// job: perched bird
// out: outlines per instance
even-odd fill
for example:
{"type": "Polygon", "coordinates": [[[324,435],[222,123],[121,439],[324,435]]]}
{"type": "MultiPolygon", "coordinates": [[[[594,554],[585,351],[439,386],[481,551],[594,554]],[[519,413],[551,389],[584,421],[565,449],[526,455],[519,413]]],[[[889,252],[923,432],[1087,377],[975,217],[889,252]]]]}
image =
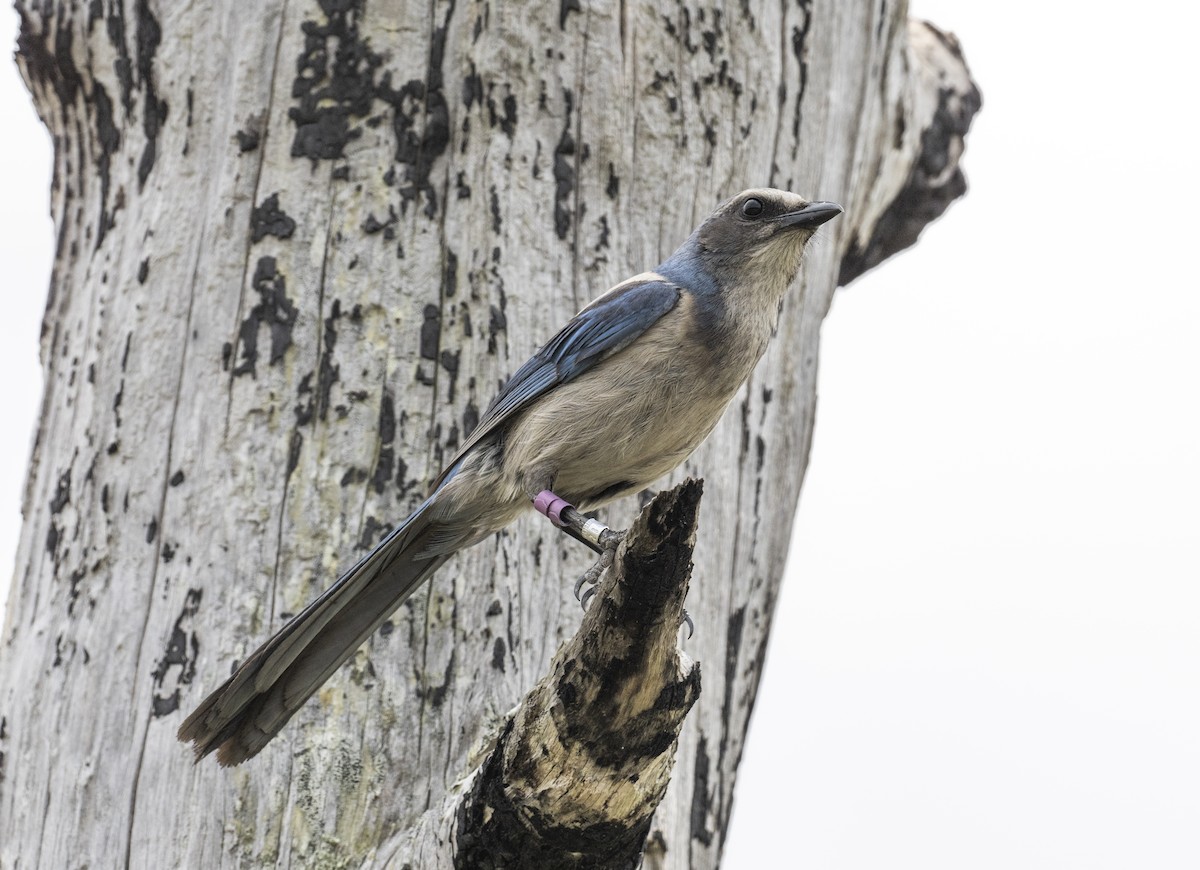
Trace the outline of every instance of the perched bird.
{"type": "Polygon", "coordinates": [[[588,509],[643,489],[681,463],[706,438],[763,353],[776,325],[782,299],[799,268],[804,248],[817,227],[841,213],[840,206],[773,189],[751,189],[724,203],[660,266],[618,284],[585,307],[508,380],[454,458],[435,480],[428,498],[381,543],[254,652],[179,728],[178,739],[193,742],[197,760],[215,750],[222,766],[241,763],[258,753],[341,664],[429,577],[456,552],[509,525],[532,505],[597,550],[612,550],[619,535],[598,533],[598,524],[583,524],[571,506],[588,509]]]}

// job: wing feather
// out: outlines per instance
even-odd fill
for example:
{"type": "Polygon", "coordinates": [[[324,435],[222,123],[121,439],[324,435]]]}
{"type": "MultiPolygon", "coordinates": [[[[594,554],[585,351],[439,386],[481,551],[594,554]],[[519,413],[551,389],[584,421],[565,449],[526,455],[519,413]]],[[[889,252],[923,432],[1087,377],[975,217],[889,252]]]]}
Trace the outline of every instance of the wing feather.
{"type": "Polygon", "coordinates": [[[655,278],[630,283],[600,297],[582,310],[512,375],[493,400],[475,428],[435,483],[435,488],[441,484],[460,458],[477,443],[548,390],[574,379],[603,359],[624,349],[676,306],[681,292],[678,286],[665,280],[655,278]]]}

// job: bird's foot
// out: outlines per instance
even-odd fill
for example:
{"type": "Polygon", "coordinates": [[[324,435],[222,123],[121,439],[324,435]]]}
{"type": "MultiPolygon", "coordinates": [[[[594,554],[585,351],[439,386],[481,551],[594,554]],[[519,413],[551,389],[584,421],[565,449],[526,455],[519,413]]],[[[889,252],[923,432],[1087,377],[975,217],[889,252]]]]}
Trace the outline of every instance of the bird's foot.
{"type": "Polygon", "coordinates": [[[599,537],[599,543],[602,549],[597,559],[580,577],[574,586],[574,593],[582,608],[586,611],[591,599],[596,591],[596,585],[607,569],[613,564],[617,548],[626,535],[625,531],[615,531],[606,527],[599,537]],[[585,585],[589,586],[588,590],[581,592],[585,585]]]}
{"type": "MultiPolygon", "coordinates": [[[[555,526],[599,553],[597,560],[580,576],[574,587],[575,596],[585,611],[596,591],[598,581],[614,561],[617,548],[626,535],[626,531],[612,529],[597,520],[585,516],[572,505],[549,490],[543,490],[534,498],[534,506],[537,511],[547,517],[555,526]]],[[[695,625],[689,614],[683,610],[680,625],[687,625],[689,639],[694,635],[695,625]]]]}
{"type": "Polygon", "coordinates": [[[547,517],[556,527],[585,544],[599,554],[599,558],[579,579],[574,588],[575,595],[585,610],[595,591],[595,585],[607,569],[613,564],[616,550],[625,535],[624,531],[613,530],[597,520],[585,516],[568,502],[549,490],[542,490],[534,499],[534,506],[537,511],[547,517]],[[585,585],[591,586],[588,590],[582,591],[585,585]]]}

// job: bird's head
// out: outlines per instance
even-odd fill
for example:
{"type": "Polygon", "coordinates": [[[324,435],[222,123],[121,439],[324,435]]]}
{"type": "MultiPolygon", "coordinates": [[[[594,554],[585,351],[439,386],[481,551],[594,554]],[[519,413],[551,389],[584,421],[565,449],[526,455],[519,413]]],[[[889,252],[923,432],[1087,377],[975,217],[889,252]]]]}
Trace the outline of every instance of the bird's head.
{"type": "Polygon", "coordinates": [[[776,305],[798,272],[805,245],[819,226],[843,212],[839,204],[823,201],[810,202],[798,194],[770,188],[757,188],[744,191],[718,207],[674,254],[657,269],[660,273],[697,291],[706,287],[723,294],[738,286],[765,305],[776,305]]]}
{"type": "Polygon", "coordinates": [[[805,244],[818,227],[842,212],[842,208],[835,203],[822,201],[810,202],[795,193],[767,188],[745,190],[722,205],[698,228],[696,239],[700,250],[705,257],[746,266],[754,265],[767,266],[774,262],[794,274],[805,244]]]}
{"type": "Polygon", "coordinates": [[[843,212],[836,203],[822,201],[810,202],[797,194],[770,188],[748,189],[720,205],[671,259],[684,255],[692,269],[699,268],[716,280],[718,286],[729,288],[730,283],[760,285],[766,296],[776,298],[784,292],[798,271],[805,245],[818,227],[843,212]]]}

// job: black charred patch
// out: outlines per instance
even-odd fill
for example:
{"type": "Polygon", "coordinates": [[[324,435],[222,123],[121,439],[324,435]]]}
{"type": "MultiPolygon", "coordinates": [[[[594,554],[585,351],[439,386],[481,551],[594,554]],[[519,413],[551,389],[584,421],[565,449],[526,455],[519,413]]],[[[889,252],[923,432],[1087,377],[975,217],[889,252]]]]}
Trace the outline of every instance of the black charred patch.
{"type": "Polygon", "coordinates": [[[571,132],[573,108],[573,94],[564,88],[563,93],[565,104],[565,120],[563,130],[554,152],[553,174],[555,179],[554,222],[556,234],[560,240],[565,240],[570,232],[573,212],[570,201],[576,180],[575,158],[576,152],[576,144],[571,132]]]}
{"type": "Polygon", "coordinates": [[[502,220],[497,190],[496,185],[490,186],[490,208],[492,219],[492,229],[495,234],[500,234],[502,226],[502,220]]]}
{"type": "Polygon", "coordinates": [[[692,800],[690,811],[690,837],[707,846],[712,843],[712,834],[707,824],[709,800],[708,791],[710,760],[707,749],[707,737],[702,734],[698,742],[694,764],[694,774],[692,800]]]}
{"type": "Polygon", "coordinates": [[[791,38],[792,50],[799,67],[798,87],[794,104],[792,130],[794,155],[799,146],[799,137],[802,118],[802,103],[808,83],[808,69],[806,45],[812,22],[812,0],[797,0],[802,20],[800,25],[793,27],[791,38]]]}
{"type": "Polygon", "coordinates": [[[462,414],[462,430],[465,437],[469,436],[479,424],[480,414],[479,409],[473,400],[468,400],[462,414]]]}
{"type": "Polygon", "coordinates": [[[101,203],[97,229],[96,249],[100,247],[109,228],[115,225],[115,217],[107,211],[108,197],[110,186],[110,168],[112,159],[120,148],[120,134],[113,118],[113,107],[106,90],[97,82],[93,87],[91,103],[95,111],[99,151],[92,156],[101,182],[101,203]]]}
{"type": "Polygon", "coordinates": [[[296,222],[279,207],[279,193],[274,193],[260,204],[252,209],[250,221],[252,242],[257,242],[269,235],[282,239],[289,239],[293,234],[296,227],[296,222]]]}
{"type": "Polygon", "coordinates": [[[737,670],[745,618],[745,604],[728,617],[725,656],[724,693],[721,712],[722,724],[722,735],[730,734],[730,723],[734,705],[733,700],[733,690],[736,683],[737,670]]]}
{"type": "Polygon", "coordinates": [[[158,523],[156,518],[151,518],[151,519],[147,526],[146,537],[146,543],[153,543],[156,537],[158,528],[158,523]]]}
{"type": "Polygon", "coordinates": [[[122,377],[118,390],[114,397],[113,406],[115,425],[119,428],[122,423],[120,412],[120,408],[123,401],[123,397],[125,382],[122,377]]]}
{"type": "Polygon", "coordinates": [[[607,196],[611,199],[615,200],[619,196],[620,180],[616,172],[613,164],[609,162],[608,169],[608,178],[605,191],[607,196]]]}
{"type": "Polygon", "coordinates": [[[423,310],[423,320],[420,332],[419,351],[421,358],[431,360],[436,360],[440,342],[441,312],[437,305],[427,304],[423,310]]]}
{"type": "MultiPolygon", "coordinates": [[[[52,35],[49,29],[40,32],[35,29],[35,17],[20,11],[20,19],[17,48],[32,84],[54,90],[59,106],[73,106],[81,92],[85,93],[84,104],[93,116],[96,132],[90,157],[100,179],[101,197],[95,247],[99,247],[113,221],[108,210],[111,160],[120,147],[120,134],[115,124],[112,102],[103,86],[92,80],[90,94],[74,62],[73,44],[75,32],[65,11],[52,35]]],[[[62,222],[57,251],[62,254],[67,222],[62,222]]],[[[80,167],[87,161],[83,153],[84,143],[80,142],[80,167]]],[[[41,21],[59,20],[59,16],[41,17],[41,21]]]]}
{"type": "Polygon", "coordinates": [[[134,85],[133,74],[133,66],[125,36],[125,24],[123,14],[123,5],[113,3],[105,19],[106,31],[117,57],[113,62],[113,68],[117,78],[121,96],[121,101],[126,114],[131,114],[133,110],[132,93],[134,85]]]}
{"type": "Polygon", "coordinates": [[[498,126],[510,140],[514,138],[518,115],[518,108],[516,99],[511,92],[507,93],[499,105],[493,95],[495,84],[489,84],[486,102],[488,113],[489,126],[493,128],[498,126]]]}
{"type": "Polygon", "coordinates": [[[334,299],[330,307],[330,312],[324,321],[323,339],[317,374],[316,404],[318,417],[322,420],[326,420],[331,401],[332,385],[340,380],[340,366],[333,362],[338,335],[337,324],[342,316],[340,300],[334,299]]]}
{"type": "Polygon", "coordinates": [[[292,341],[292,333],[298,314],[297,308],[287,295],[285,277],[278,271],[275,257],[264,256],[258,260],[252,283],[253,289],[259,294],[260,300],[250,311],[239,330],[242,360],[233,371],[234,376],[248,374],[255,375],[257,362],[259,357],[258,338],[260,327],[266,327],[270,338],[269,366],[279,364],[292,341]]]}
{"type": "Polygon", "coordinates": [[[448,149],[451,134],[449,108],[445,93],[443,67],[448,24],[454,14],[455,2],[447,4],[446,18],[432,30],[425,80],[413,79],[397,86],[393,85],[391,72],[384,74],[376,95],[393,107],[393,128],[396,139],[395,161],[403,166],[402,184],[398,185],[398,191],[404,204],[417,200],[422,195],[426,198],[424,212],[429,219],[437,215],[438,207],[437,191],[430,180],[434,164],[448,149]]]}
{"type": "Polygon", "coordinates": [[[611,230],[610,229],[607,217],[602,215],[598,221],[599,233],[595,249],[597,253],[609,247],[611,230]]]}
{"type": "Polygon", "coordinates": [[[293,429],[289,439],[289,447],[285,472],[285,481],[293,473],[298,466],[303,442],[303,436],[297,429],[293,429]]]}
{"type": "Polygon", "coordinates": [[[72,105],[82,85],[79,72],[73,61],[72,45],[74,34],[73,30],[66,26],[55,28],[54,42],[51,46],[48,33],[33,31],[34,19],[18,9],[20,16],[20,27],[17,42],[17,53],[24,59],[31,78],[36,82],[53,88],[61,105],[72,105]]]}
{"type": "Polygon", "coordinates": [[[297,74],[292,87],[292,96],[297,103],[289,109],[289,117],[296,129],[291,150],[292,156],[316,160],[342,158],[347,144],[362,135],[362,129],[351,122],[369,116],[375,92],[374,76],[383,59],[359,36],[358,22],[364,8],[364,0],[319,0],[325,22],[305,21],[301,26],[305,39],[304,47],[297,60],[297,74]]]}
{"type": "Polygon", "coordinates": [[[202,598],[202,589],[188,589],[184,604],[167,641],[166,649],[152,673],[153,687],[151,714],[156,718],[175,712],[179,707],[182,686],[190,684],[195,676],[199,645],[193,626],[193,622],[202,598]],[[168,678],[173,675],[173,685],[169,690],[166,684],[168,678]]]}
{"type": "Polygon", "coordinates": [[[168,482],[171,487],[176,487],[183,483],[185,479],[184,471],[180,469],[173,473],[168,482]]]}
{"type": "Polygon", "coordinates": [[[372,486],[378,494],[382,494],[394,472],[395,460],[394,443],[397,429],[394,398],[390,390],[385,387],[381,399],[378,431],[379,433],[380,446],[375,468],[371,478],[372,486]]]}
{"type": "Polygon", "coordinates": [[[313,393],[312,380],[315,373],[309,370],[301,379],[297,387],[297,393],[298,401],[294,409],[297,426],[303,426],[311,422],[315,414],[315,397],[313,393]]]}
{"type": "Polygon", "coordinates": [[[498,349],[500,335],[506,333],[507,325],[506,315],[504,311],[495,305],[491,305],[489,311],[488,334],[488,353],[495,354],[498,349]]]}
{"type": "Polygon", "coordinates": [[[439,685],[418,688],[418,695],[435,710],[439,709],[445,702],[449,689],[454,685],[454,669],[456,657],[456,653],[452,651],[446,665],[443,677],[443,682],[439,685]]]}
{"type": "Polygon", "coordinates": [[[494,640],[492,655],[492,666],[494,670],[503,673],[506,669],[506,645],[503,638],[498,637],[494,640]]]}
{"type": "Polygon", "coordinates": [[[392,527],[381,522],[373,516],[369,516],[365,519],[359,539],[358,546],[363,549],[369,550],[377,546],[390,531],[392,527]]]}
{"type": "Polygon", "coordinates": [[[447,247],[445,257],[445,263],[443,271],[443,292],[446,297],[452,297],[456,294],[458,282],[458,256],[447,247]]]}
{"type": "Polygon", "coordinates": [[[167,102],[158,98],[153,81],[153,58],[161,42],[162,31],[158,21],[150,11],[148,0],[136,0],[134,10],[137,26],[137,70],[144,97],[143,112],[143,130],[146,140],[138,166],[139,192],[143,189],[146,180],[153,167],[156,158],[157,138],[162,124],[167,116],[167,102]]]}
{"type": "Polygon", "coordinates": [[[50,504],[51,514],[56,516],[69,502],[70,498],[71,476],[71,469],[67,468],[60,476],[57,482],[55,493],[51,500],[50,504]]]}
{"type": "Polygon", "coordinates": [[[82,590],[82,582],[86,576],[86,571],[80,568],[73,571],[68,579],[69,584],[68,597],[68,615],[73,615],[74,609],[82,590]]]}
{"type": "Polygon", "coordinates": [[[259,147],[261,140],[261,135],[259,131],[255,129],[245,130],[240,129],[234,134],[240,154],[254,151],[259,147]]]}
{"type": "Polygon", "coordinates": [[[569,14],[573,12],[578,13],[582,11],[582,6],[580,0],[560,0],[560,29],[564,31],[569,14]]]}
{"type": "Polygon", "coordinates": [[[389,205],[389,213],[387,219],[380,221],[373,213],[369,213],[367,217],[362,224],[362,228],[365,234],[370,235],[379,233],[393,226],[399,218],[393,209],[389,205]]]}
{"type": "Polygon", "coordinates": [[[397,458],[396,463],[396,471],[395,478],[398,494],[403,496],[418,486],[419,482],[417,479],[408,477],[408,466],[401,458],[397,458]]]}
{"type": "Polygon", "coordinates": [[[470,63],[470,72],[463,78],[462,87],[462,100],[465,107],[469,109],[476,104],[482,104],[484,91],[482,79],[476,70],[474,63],[470,63]]]}
{"type": "Polygon", "coordinates": [[[137,274],[137,280],[140,285],[144,285],[148,277],[149,271],[149,266],[148,257],[139,263],[137,274]]]}

